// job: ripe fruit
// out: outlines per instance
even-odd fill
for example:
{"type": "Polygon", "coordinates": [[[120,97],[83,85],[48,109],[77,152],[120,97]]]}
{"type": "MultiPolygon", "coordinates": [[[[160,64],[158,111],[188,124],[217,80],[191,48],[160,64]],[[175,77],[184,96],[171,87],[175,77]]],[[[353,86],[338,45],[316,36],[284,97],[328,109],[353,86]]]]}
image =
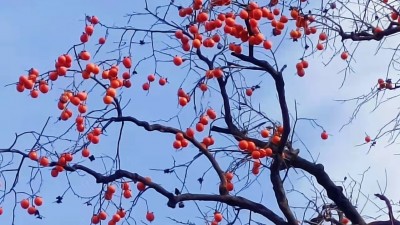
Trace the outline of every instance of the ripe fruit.
{"type": "Polygon", "coordinates": [[[324,140],[328,139],[328,133],[325,131],[324,130],[321,134],[321,138],[324,140]]]}
{"type": "Polygon", "coordinates": [[[28,214],[32,215],[36,213],[37,211],[37,209],[33,206],[29,207],[27,210],[28,214]]]}
{"type": "Polygon", "coordinates": [[[250,88],[246,89],[246,95],[248,96],[252,96],[253,92],[254,91],[250,88]]]}
{"type": "Polygon", "coordinates": [[[144,191],[145,190],[146,186],[145,184],[141,182],[137,182],[137,189],[140,191],[144,191]]]}
{"type": "Polygon", "coordinates": [[[82,156],[85,157],[89,157],[90,156],[90,152],[88,148],[84,148],[82,151],[82,156]]]}
{"type": "Polygon", "coordinates": [[[217,115],[215,111],[212,109],[208,109],[207,112],[206,111],[208,117],[213,120],[216,119],[217,115]]]}
{"type": "Polygon", "coordinates": [[[21,207],[24,209],[28,209],[30,205],[29,200],[27,199],[23,199],[20,203],[21,207]]]}
{"type": "Polygon", "coordinates": [[[180,66],[181,65],[183,61],[181,57],[177,56],[176,55],[173,59],[173,63],[177,66],[180,66]]]}
{"type": "Polygon", "coordinates": [[[341,54],[341,58],[344,60],[346,60],[348,57],[348,53],[346,52],[342,52],[341,54]]]}
{"type": "Polygon", "coordinates": [[[49,165],[50,163],[48,158],[44,156],[42,158],[41,156],[39,163],[40,165],[45,167],[49,165]]]}
{"type": "Polygon", "coordinates": [[[223,217],[222,218],[222,214],[218,212],[215,212],[214,215],[214,220],[217,222],[221,222],[223,217]]]}
{"type": "Polygon", "coordinates": [[[34,203],[36,206],[41,206],[43,203],[43,199],[41,197],[37,196],[36,198],[35,196],[34,203]]]}
{"type": "Polygon", "coordinates": [[[270,137],[269,136],[269,131],[267,129],[263,129],[261,132],[261,136],[264,138],[270,137]]]}
{"type": "Polygon", "coordinates": [[[98,17],[94,16],[93,15],[90,19],[90,21],[93,25],[97,25],[95,24],[99,23],[99,21],[98,17]]]}
{"type": "Polygon", "coordinates": [[[264,40],[263,45],[264,48],[268,50],[270,50],[272,47],[272,42],[267,40],[264,40]]]}
{"type": "Polygon", "coordinates": [[[238,145],[239,147],[239,149],[244,150],[246,150],[248,147],[249,146],[248,141],[244,140],[241,140],[238,145]]]}
{"type": "Polygon", "coordinates": [[[28,155],[28,156],[31,160],[36,161],[38,160],[38,156],[36,151],[30,151],[28,155]]]}
{"type": "Polygon", "coordinates": [[[365,142],[368,143],[371,141],[371,137],[370,136],[366,136],[365,138],[365,142]]]}
{"type": "Polygon", "coordinates": [[[86,33],[82,33],[81,37],[80,35],[80,40],[83,44],[84,43],[88,42],[89,38],[89,35],[86,33]]]}
{"type": "Polygon", "coordinates": [[[166,78],[160,78],[159,83],[161,86],[164,86],[167,82],[166,78]]]}
{"type": "Polygon", "coordinates": [[[132,64],[130,57],[124,57],[122,62],[124,66],[128,69],[131,68],[132,64]]]}
{"type": "Polygon", "coordinates": [[[149,222],[152,222],[155,218],[154,213],[152,212],[148,212],[147,211],[146,218],[149,222]]]}
{"type": "Polygon", "coordinates": [[[98,214],[98,218],[101,220],[105,220],[107,217],[107,216],[106,212],[102,211],[98,214]]]}
{"type": "Polygon", "coordinates": [[[326,33],[322,32],[321,34],[320,32],[319,39],[319,40],[324,41],[328,38],[327,37],[326,33]]]}
{"type": "Polygon", "coordinates": [[[91,219],[91,222],[94,224],[98,224],[100,221],[100,219],[98,215],[93,215],[91,219]]]}
{"type": "Polygon", "coordinates": [[[98,43],[99,41],[100,46],[101,45],[105,44],[106,40],[105,37],[100,37],[98,43]]]}
{"type": "Polygon", "coordinates": [[[92,35],[94,31],[94,27],[91,25],[86,25],[85,30],[85,31],[90,37],[92,35]]]}

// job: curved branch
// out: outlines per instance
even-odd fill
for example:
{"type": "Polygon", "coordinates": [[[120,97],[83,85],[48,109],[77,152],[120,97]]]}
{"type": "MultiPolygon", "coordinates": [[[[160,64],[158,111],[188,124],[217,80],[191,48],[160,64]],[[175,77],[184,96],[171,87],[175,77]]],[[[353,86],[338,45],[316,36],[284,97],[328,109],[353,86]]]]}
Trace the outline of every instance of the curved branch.
{"type": "MultiPolygon", "coordinates": [[[[146,178],[139,175],[140,174],[130,172],[125,170],[116,170],[115,173],[108,176],[105,176],[87,167],[77,164],[72,166],[68,166],[64,167],[67,171],[73,172],[79,170],[84,171],[89,174],[95,178],[97,183],[102,183],[106,184],[122,178],[126,178],[130,179],[135,182],[139,181],[143,183],[147,186],[153,189],[168,199],[167,205],[172,208],[175,208],[177,203],[185,201],[207,201],[222,202],[232,206],[250,210],[264,216],[265,217],[275,224],[280,225],[290,225],[272,211],[263,205],[252,201],[242,197],[237,196],[223,195],[199,194],[193,194],[189,193],[177,195],[176,196],[172,193],[163,188],[162,186],[146,179],[146,178]]],[[[53,163],[50,165],[54,165],[57,163],[53,163]]]]}

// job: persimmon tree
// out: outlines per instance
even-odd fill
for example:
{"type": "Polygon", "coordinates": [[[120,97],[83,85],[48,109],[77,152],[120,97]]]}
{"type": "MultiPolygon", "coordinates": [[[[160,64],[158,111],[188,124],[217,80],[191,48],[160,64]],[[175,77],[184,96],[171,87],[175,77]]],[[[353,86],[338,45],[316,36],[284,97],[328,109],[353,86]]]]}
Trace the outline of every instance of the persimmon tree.
{"type": "MultiPolygon", "coordinates": [[[[389,212],[388,218],[366,221],[354,196],[354,187],[363,181],[352,180],[350,184],[335,182],[324,169],[323,162],[317,162],[304,148],[296,134],[296,125],[304,120],[311,122],[321,132],[320,139],[329,139],[329,134],[320,123],[303,117],[290,105],[293,100],[286,97],[285,81],[309,76],[306,68],[314,66],[307,61],[313,56],[328,55],[328,60],[318,62],[328,64],[337,57],[342,60],[344,78],[352,73],[353,53],[367,41],[377,42],[378,47],[393,54],[386,77],[378,77],[371,94],[354,99],[363,100],[355,112],[353,119],[362,105],[387,92],[395,92],[399,84],[389,75],[399,67],[397,46],[384,46],[388,40],[400,32],[399,3],[395,1],[373,0],[318,1],[300,0],[262,2],[221,0],[169,1],[143,1],[138,5],[143,5],[127,15],[127,25],[109,25],[101,20],[101,16],[87,16],[75,44],[54,57],[54,68],[33,67],[14,84],[18,92],[28,93],[32,99],[43,98],[47,95],[57,98],[55,103],[48,99],[49,107],[58,108],[59,114],[51,115],[42,130],[18,133],[10,147],[1,149],[2,203],[13,202],[2,206],[1,210],[12,211],[11,225],[20,219],[15,217],[22,208],[32,215],[45,220],[46,208],[54,199],[43,198],[42,189],[60,182],[66,187],[54,201],[61,204],[65,197],[77,198],[93,210],[92,214],[86,215],[88,224],[126,224],[164,221],[181,224],[347,224],[400,224],[395,220],[389,199],[380,192],[374,201],[382,200],[389,212]],[[184,219],[174,217],[152,210],[154,205],[185,211],[184,219]],[[83,181],[90,182],[90,189],[80,190],[74,186],[83,181]],[[290,203],[294,198],[303,200],[303,207],[295,207],[290,203]],[[297,185],[296,178],[306,179],[308,187],[297,185]],[[276,101],[266,102],[261,96],[277,96],[276,101]],[[149,136],[153,143],[140,143],[140,137],[149,136]],[[145,162],[146,168],[137,168],[138,162],[145,162]],[[48,131],[53,125],[63,132],[48,131]],[[146,99],[144,105],[138,103],[138,99],[146,99]],[[138,150],[145,153],[136,158],[138,150]],[[134,212],[143,212],[142,217],[134,212]]],[[[365,136],[365,143],[374,143],[384,135],[378,133],[376,137],[365,136]]],[[[398,132],[396,128],[383,132],[398,132]]]]}

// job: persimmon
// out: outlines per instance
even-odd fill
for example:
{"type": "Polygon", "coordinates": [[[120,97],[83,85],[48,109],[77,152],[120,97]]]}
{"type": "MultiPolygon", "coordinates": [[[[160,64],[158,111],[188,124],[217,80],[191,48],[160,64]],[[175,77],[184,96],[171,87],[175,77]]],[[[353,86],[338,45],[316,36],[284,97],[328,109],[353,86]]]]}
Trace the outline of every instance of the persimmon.
{"type": "Polygon", "coordinates": [[[57,177],[59,173],[60,172],[56,169],[54,167],[51,171],[51,176],[53,177],[57,177]]]}
{"type": "Polygon", "coordinates": [[[203,12],[199,13],[196,18],[196,21],[199,23],[203,23],[203,22],[207,21],[209,16],[208,15],[204,10],[203,12]]]}
{"type": "Polygon", "coordinates": [[[67,164],[66,158],[64,156],[60,156],[62,157],[59,157],[58,162],[57,161],[58,165],[62,166],[66,166],[67,164]]]}
{"type": "Polygon", "coordinates": [[[146,185],[142,182],[137,182],[137,189],[140,191],[144,191],[146,187],[146,185]]]}
{"type": "Polygon", "coordinates": [[[215,111],[216,110],[211,109],[207,109],[207,111],[206,112],[208,117],[213,120],[216,119],[217,115],[215,111]]]}
{"type": "Polygon", "coordinates": [[[398,12],[394,11],[390,14],[391,19],[394,20],[396,20],[400,17],[399,16],[398,12]]]}
{"type": "Polygon", "coordinates": [[[2,209],[4,208],[0,207],[0,215],[2,215],[4,210],[2,209]]]}
{"type": "Polygon", "coordinates": [[[195,133],[193,129],[191,128],[187,128],[185,133],[188,137],[193,138],[195,133]]]}
{"type": "Polygon", "coordinates": [[[37,196],[36,198],[35,196],[34,203],[36,206],[41,206],[43,203],[43,199],[41,197],[37,196]]]}
{"type": "Polygon", "coordinates": [[[203,83],[202,82],[199,86],[200,90],[204,92],[208,90],[208,88],[207,84],[203,83]]]}
{"type": "Polygon", "coordinates": [[[265,148],[266,156],[269,157],[273,155],[273,152],[271,148],[265,148]]]}
{"type": "Polygon", "coordinates": [[[258,175],[260,171],[261,170],[257,167],[253,167],[252,169],[252,173],[255,175],[258,175]]]}
{"type": "Polygon", "coordinates": [[[254,151],[252,151],[251,155],[253,159],[259,159],[261,155],[260,151],[256,150],[254,151]]]}
{"type": "Polygon", "coordinates": [[[73,105],[78,106],[81,102],[80,98],[76,96],[74,96],[70,98],[70,101],[73,105]]]}
{"type": "Polygon", "coordinates": [[[328,139],[328,133],[325,131],[324,130],[321,134],[321,138],[324,140],[328,139]]]}
{"type": "Polygon", "coordinates": [[[92,140],[91,138],[91,143],[96,144],[100,143],[99,142],[99,136],[93,136],[92,140]]]}
{"type": "Polygon", "coordinates": [[[159,85],[164,86],[167,82],[166,78],[160,78],[159,81],[159,85]]]}
{"type": "Polygon", "coordinates": [[[76,127],[77,131],[81,133],[84,132],[85,128],[86,127],[82,124],[77,124],[76,127]]]}
{"type": "Polygon", "coordinates": [[[242,141],[239,141],[238,145],[239,149],[243,150],[247,150],[247,149],[249,145],[248,141],[244,140],[240,140],[242,141]]]}
{"type": "Polygon", "coordinates": [[[280,12],[279,8],[274,8],[273,10],[273,14],[276,16],[280,14],[280,12]]]}
{"type": "Polygon", "coordinates": [[[99,21],[98,17],[94,16],[93,15],[90,19],[90,22],[94,25],[95,25],[99,23],[99,21]]]}
{"type": "Polygon", "coordinates": [[[346,60],[348,57],[348,52],[342,52],[341,55],[341,59],[346,60]]]}
{"type": "Polygon", "coordinates": [[[86,33],[84,31],[80,37],[80,41],[83,43],[84,43],[88,42],[89,38],[89,35],[86,33]]]}
{"type": "Polygon", "coordinates": [[[264,139],[265,138],[269,137],[269,130],[268,129],[264,129],[261,131],[261,135],[264,139]]]}
{"type": "Polygon", "coordinates": [[[98,136],[102,134],[102,129],[99,127],[97,127],[93,129],[93,134],[96,136],[98,136]]]}
{"type": "Polygon", "coordinates": [[[54,167],[58,172],[63,172],[64,171],[64,167],[60,165],[58,165],[54,167]]]}
{"type": "Polygon", "coordinates": [[[264,48],[268,50],[270,50],[272,47],[272,42],[268,40],[264,40],[263,45],[264,48]]]}
{"type": "Polygon", "coordinates": [[[18,92],[22,92],[26,89],[25,88],[23,84],[18,84],[17,83],[16,88],[18,92]]]}
{"type": "Polygon", "coordinates": [[[271,140],[272,143],[277,145],[277,143],[278,145],[281,139],[279,136],[275,135],[274,135],[271,140]]]}
{"type": "Polygon", "coordinates": [[[28,214],[32,215],[36,213],[37,211],[37,210],[34,206],[30,206],[27,210],[28,214]]]}
{"type": "Polygon", "coordinates": [[[98,215],[93,215],[91,219],[91,222],[94,224],[98,224],[100,221],[100,219],[98,215]]]}
{"type": "Polygon", "coordinates": [[[176,149],[178,149],[182,148],[182,145],[180,140],[175,140],[173,143],[173,147],[176,149]]]}
{"type": "Polygon", "coordinates": [[[117,214],[120,215],[121,218],[124,218],[126,214],[126,212],[122,209],[118,209],[117,214]]]}
{"type": "Polygon", "coordinates": [[[183,97],[179,97],[179,104],[182,106],[184,106],[188,103],[187,98],[183,97]]]}
{"type": "Polygon", "coordinates": [[[113,97],[112,97],[108,95],[107,95],[103,97],[103,102],[106,104],[111,104],[113,101],[113,97]]]}
{"type": "Polygon", "coordinates": [[[148,91],[150,87],[150,84],[147,82],[143,84],[142,87],[143,90],[148,91]]]}
{"type": "Polygon", "coordinates": [[[323,32],[319,34],[319,40],[321,41],[325,41],[327,38],[327,34],[324,32],[323,32]]]}
{"type": "Polygon", "coordinates": [[[349,223],[350,221],[347,217],[343,217],[340,222],[343,224],[345,224],[345,225],[349,223]]]}
{"type": "Polygon", "coordinates": [[[132,65],[131,58],[129,57],[124,57],[122,61],[122,62],[125,67],[125,68],[130,69],[132,65]]]}
{"type": "Polygon", "coordinates": [[[198,132],[202,132],[204,129],[204,124],[203,124],[199,122],[199,123],[196,124],[196,129],[198,132]]]}
{"type": "Polygon", "coordinates": [[[42,156],[39,161],[39,164],[44,167],[50,166],[49,165],[50,163],[48,158],[46,156],[42,156]]]}
{"type": "Polygon", "coordinates": [[[303,69],[298,69],[297,72],[298,76],[303,77],[305,74],[305,70],[303,69]]]}
{"type": "Polygon", "coordinates": [[[202,117],[201,115],[199,122],[204,125],[208,125],[208,117],[204,115],[202,117]]]}
{"type": "Polygon", "coordinates": [[[78,116],[77,118],[76,116],[75,122],[78,124],[83,124],[84,120],[84,117],[80,116],[78,116]]]}
{"type": "Polygon", "coordinates": [[[39,95],[39,91],[34,89],[30,91],[30,96],[33,98],[37,98],[39,95]]]}
{"type": "Polygon", "coordinates": [[[103,211],[102,211],[98,214],[98,218],[101,220],[106,220],[107,217],[107,213],[103,211]]]}
{"type": "Polygon", "coordinates": [[[234,175],[232,172],[226,172],[225,175],[225,179],[226,177],[227,181],[231,181],[233,179],[234,175]]]}
{"type": "Polygon", "coordinates": [[[247,88],[245,92],[247,96],[252,96],[253,92],[254,91],[250,88],[248,88],[248,90],[247,88]]]}
{"type": "Polygon", "coordinates": [[[106,192],[104,196],[104,199],[109,201],[112,200],[113,196],[113,193],[106,192]]]}
{"type": "Polygon", "coordinates": [[[49,85],[48,87],[47,82],[43,81],[46,83],[41,83],[39,86],[39,88],[40,92],[45,93],[43,94],[48,93],[49,89],[49,85]]]}
{"type": "Polygon", "coordinates": [[[64,155],[65,159],[67,162],[71,162],[73,159],[73,155],[70,153],[65,153],[64,155]]]}
{"type": "Polygon", "coordinates": [[[369,136],[367,136],[364,138],[366,143],[369,143],[371,141],[371,137],[369,136]]]}
{"type": "Polygon", "coordinates": [[[101,45],[105,44],[106,40],[106,38],[104,37],[100,37],[98,41],[99,44],[101,45]]]}
{"type": "MultiPolygon", "coordinates": [[[[198,29],[197,25],[191,25],[189,28],[189,32],[193,34],[197,34],[198,33],[198,29]]],[[[181,41],[183,38],[182,36],[181,41]]]]}
{"type": "Polygon", "coordinates": [[[194,39],[192,43],[193,48],[200,48],[202,43],[199,39],[194,39]]]}
{"type": "Polygon", "coordinates": [[[324,48],[324,47],[322,43],[318,43],[316,47],[317,47],[317,50],[323,50],[324,48]]]}
{"type": "Polygon", "coordinates": [[[248,18],[249,16],[248,12],[244,9],[242,10],[241,10],[239,14],[240,18],[244,20],[248,18]]]}
{"type": "Polygon", "coordinates": [[[155,217],[153,212],[147,212],[146,215],[146,219],[150,222],[154,221],[155,217]]]}
{"type": "Polygon", "coordinates": [[[226,184],[226,187],[227,191],[233,191],[234,187],[233,183],[229,182],[226,184]]]}
{"type": "Polygon", "coordinates": [[[256,146],[254,142],[250,141],[248,141],[248,145],[247,149],[250,153],[251,152],[255,151],[257,147],[256,146]]]}
{"type": "Polygon", "coordinates": [[[92,35],[94,31],[94,27],[91,25],[86,25],[85,27],[85,31],[90,37],[92,35]]]}
{"type": "Polygon", "coordinates": [[[180,141],[184,139],[184,137],[183,133],[179,132],[177,134],[176,132],[175,139],[180,141]]]}
{"type": "Polygon", "coordinates": [[[82,151],[82,153],[81,153],[83,157],[89,157],[90,156],[90,152],[88,148],[84,148],[82,151]]]}
{"type": "Polygon", "coordinates": [[[221,222],[223,218],[222,214],[218,212],[215,212],[214,215],[214,220],[217,222],[221,222]]]}
{"type": "Polygon", "coordinates": [[[27,199],[23,199],[20,203],[21,207],[24,209],[28,209],[30,205],[29,200],[27,199]]]}
{"type": "Polygon", "coordinates": [[[128,199],[132,197],[132,192],[129,190],[124,190],[123,192],[123,196],[128,199]]]}
{"type": "Polygon", "coordinates": [[[89,60],[90,58],[91,57],[89,52],[87,51],[81,51],[79,54],[79,58],[82,60],[89,60]]]}
{"type": "Polygon", "coordinates": [[[128,182],[124,182],[121,184],[121,188],[124,190],[129,190],[130,186],[128,182]]]}
{"type": "Polygon", "coordinates": [[[32,151],[29,152],[28,156],[31,160],[36,161],[38,160],[38,157],[37,152],[32,150],[32,151]]]}

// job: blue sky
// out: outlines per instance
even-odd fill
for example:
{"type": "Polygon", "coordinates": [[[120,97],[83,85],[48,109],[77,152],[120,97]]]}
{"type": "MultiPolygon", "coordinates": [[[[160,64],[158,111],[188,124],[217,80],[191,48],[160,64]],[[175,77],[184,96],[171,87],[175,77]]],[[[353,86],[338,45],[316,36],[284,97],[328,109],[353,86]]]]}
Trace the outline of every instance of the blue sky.
{"type": "MultiPolygon", "coordinates": [[[[78,43],[80,35],[84,27],[85,14],[98,16],[102,22],[108,25],[124,25],[127,19],[123,17],[131,9],[139,6],[131,1],[121,1],[113,4],[74,0],[66,2],[46,1],[17,1],[2,3],[0,10],[0,26],[4,32],[0,37],[1,63],[3,70],[0,91],[0,104],[4,107],[0,121],[4,128],[0,138],[1,148],[6,147],[13,141],[14,134],[29,130],[39,130],[49,116],[52,116],[49,132],[59,133],[68,126],[64,123],[53,124],[59,112],[56,107],[58,96],[61,90],[55,90],[54,94],[42,95],[33,101],[26,92],[18,94],[13,87],[3,87],[14,82],[32,66],[44,71],[52,67],[55,59],[73,44],[78,43]]],[[[355,65],[356,73],[348,77],[345,87],[339,89],[343,75],[336,73],[346,65],[340,59],[336,59],[327,67],[321,67],[320,60],[329,60],[329,54],[317,55],[313,58],[309,58],[310,66],[304,78],[298,78],[291,69],[287,70],[288,105],[293,109],[295,99],[298,103],[299,112],[302,117],[315,118],[332,135],[326,142],[319,139],[320,129],[311,127],[307,122],[300,123],[298,132],[314,156],[319,156],[319,161],[325,164],[327,170],[334,180],[340,180],[349,174],[356,177],[371,165],[364,191],[368,195],[379,191],[376,181],[384,182],[385,169],[387,169],[389,177],[393,177],[398,158],[393,157],[395,146],[385,148],[382,142],[366,156],[367,146],[353,147],[362,143],[366,132],[373,136],[379,127],[392,115],[396,114],[393,107],[383,107],[372,115],[366,109],[354,123],[339,133],[338,129],[346,122],[355,105],[349,104],[341,104],[332,100],[336,99],[357,96],[367,91],[386,70],[386,63],[375,63],[377,58],[383,61],[389,56],[383,52],[375,57],[371,53],[376,43],[365,43],[364,48],[359,49],[355,58],[359,59],[355,65]]],[[[165,168],[172,165],[172,155],[177,161],[184,162],[190,159],[196,152],[194,148],[176,153],[170,148],[174,137],[154,132],[148,134],[141,129],[134,126],[127,126],[122,144],[126,157],[122,162],[122,167],[154,178],[171,190],[180,183],[167,176],[148,168],[165,168]]],[[[17,206],[16,211],[16,224],[26,223],[53,224],[87,223],[94,208],[84,206],[82,201],[68,193],[63,204],[58,205],[50,202],[65,190],[65,178],[49,179],[49,171],[43,171],[44,182],[41,195],[45,197],[45,205],[38,210],[45,216],[45,220],[39,221],[29,216],[17,206]]],[[[175,96],[169,97],[165,94],[175,92],[186,71],[162,64],[161,70],[172,82],[164,88],[155,85],[148,96],[141,90],[130,90],[125,93],[126,99],[131,98],[132,102],[127,110],[139,118],[148,120],[167,119],[175,115],[177,111],[175,96]]],[[[151,191],[146,195],[150,209],[156,213],[155,225],[170,222],[164,217],[169,216],[178,218],[183,221],[192,220],[199,215],[193,213],[193,204],[188,203],[185,209],[167,209],[165,199],[151,191]]],[[[201,160],[191,170],[190,184],[194,192],[216,191],[213,185],[214,175],[209,175],[210,184],[199,190],[196,180],[204,171],[205,160],[201,160]]],[[[81,179],[74,177],[76,190],[84,196],[100,191],[100,185],[96,185],[91,178],[81,179]]],[[[109,153],[115,149],[116,141],[114,134],[103,138],[100,145],[94,147],[93,151],[100,155],[109,153]]],[[[154,71],[150,62],[139,68],[141,73],[133,82],[139,89],[146,76],[154,71]]],[[[14,198],[10,197],[3,203],[4,215],[0,217],[0,223],[8,223],[14,198]]],[[[268,102],[277,102],[273,92],[255,92],[254,98],[268,102]]],[[[133,214],[137,221],[144,220],[146,208],[144,201],[140,201],[133,214]]],[[[389,180],[388,197],[394,200],[399,199],[395,191],[399,184],[397,180],[389,180]]],[[[291,61],[291,48],[283,48],[280,53],[282,61],[291,61]]],[[[271,115],[279,115],[279,111],[275,110],[270,104],[262,104],[262,108],[271,115]]],[[[25,139],[17,147],[25,149],[32,145],[32,139],[25,139]]],[[[259,200],[260,196],[249,193],[257,189],[251,189],[245,193],[253,200],[259,200]]],[[[139,55],[148,51],[147,47],[132,50],[139,55]]],[[[94,31],[96,39],[104,34],[105,30],[94,31]]],[[[193,117],[193,113],[186,111],[180,114],[184,117],[193,117]]],[[[20,180],[20,186],[23,191],[27,176],[20,180]]],[[[306,188],[308,184],[298,180],[298,186],[306,188]]],[[[116,33],[111,33],[110,41],[119,38],[116,33]]],[[[108,130],[111,134],[119,129],[117,125],[108,130]]],[[[206,100],[211,106],[216,104],[211,98],[206,100]]],[[[98,159],[94,167],[101,168],[101,163],[98,159]]],[[[265,193],[265,199],[271,199],[271,193],[265,193]]],[[[267,202],[269,207],[274,208],[276,204],[267,202]]],[[[267,189],[270,185],[262,184],[261,188],[267,189]]],[[[142,25],[146,21],[133,21],[142,25]]],[[[65,145],[61,144],[55,147],[62,149],[65,145]]],[[[84,160],[83,164],[93,166],[88,162],[84,160]]],[[[263,177],[264,181],[268,183],[268,177],[263,177]]],[[[294,198],[292,202],[302,202],[294,198]]],[[[375,212],[376,208],[370,208],[371,212],[375,212]]],[[[24,195],[17,198],[18,202],[24,195]]]]}

